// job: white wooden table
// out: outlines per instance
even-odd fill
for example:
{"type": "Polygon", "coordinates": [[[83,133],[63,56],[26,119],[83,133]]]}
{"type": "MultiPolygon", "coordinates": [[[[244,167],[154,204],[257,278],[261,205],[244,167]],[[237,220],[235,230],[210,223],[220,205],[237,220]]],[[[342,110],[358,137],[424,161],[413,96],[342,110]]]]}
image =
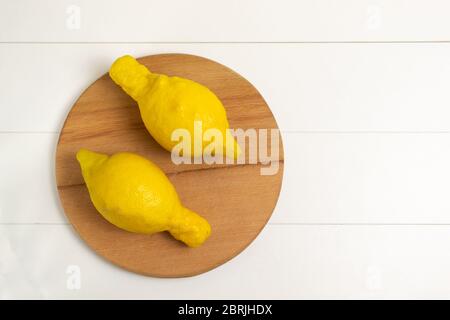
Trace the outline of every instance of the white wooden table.
{"type": "Polygon", "coordinates": [[[196,0],[187,1],[133,0],[122,1],[54,0],[1,0],[0,8],[0,298],[140,298],[153,299],[250,298],[450,298],[450,2],[443,0],[318,0],[312,1],[230,0],[226,1],[196,0]],[[197,277],[181,279],[154,279],[133,274],[118,268],[101,259],[81,241],[68,223],[58,201],[54,178],[54,153],[59,130],[70,107],[85,87],[105,72],[114,58],[125,53],[140,56],[165,52],[193,53],[213,59],[231,67],[251,81],[261,92],[271,107],[283,132],[286,164],[282,193],[272,219],[257,240],[239,256],[219,268],[197,277]]]}

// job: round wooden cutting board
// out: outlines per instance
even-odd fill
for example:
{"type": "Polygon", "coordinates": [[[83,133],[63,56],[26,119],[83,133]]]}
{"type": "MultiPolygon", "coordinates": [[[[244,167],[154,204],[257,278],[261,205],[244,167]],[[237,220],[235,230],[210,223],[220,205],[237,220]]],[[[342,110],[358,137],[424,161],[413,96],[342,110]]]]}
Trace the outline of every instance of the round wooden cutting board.
{"type": "MultiPolygon", "coordinates": [[[[221,165],[189,164],[175,165],[171,160],[170,154],[156,143],[143,125],[137,104],[116,85],[107,74],[96,81],[82,94],[69,113],[59,138],[56,155],[56,172],[57,186],[62,205],[69,220],[84,241],[97,253],[113,263],[128,270],[142,274],[159,277],[182,277],[196,275],[217,267],[237,255],[253,241],[268,221],[276,204],[280,191],[283,173],[283,150],[280,136],[279,169],[275,175],[261,175],[260,169],[268,166],[259,162],[242,164],[221,165]],[[201,247],[193,249],[174,239],[167,232],[151,235],[135,234],[120,229],[106,221],[96,210],[90,200],[75,154],[81,147],[102,153],[111,154],[124,151],[135,152],[153,161],[166,173],[178,192],[184,206],[199,213],[209,221],[212,227],[211,237],[201,247]]],[[[161,54],[137,59],[153,72],[179,76],[194,80],[210,88],[222,101],[226,109],[231,128],[247,128],[264,129],[277,128],[276,122],[268,106],[257,90],[243,77],[219,63],[197,56],[181,54],[161,54]]]]}

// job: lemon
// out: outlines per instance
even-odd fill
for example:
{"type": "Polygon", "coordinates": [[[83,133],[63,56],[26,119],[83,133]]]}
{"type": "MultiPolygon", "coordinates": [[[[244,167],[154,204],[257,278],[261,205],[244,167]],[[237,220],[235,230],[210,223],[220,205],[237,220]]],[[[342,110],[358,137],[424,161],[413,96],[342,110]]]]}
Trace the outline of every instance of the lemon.
{"type": "Polygon", "coordinates": [[[115,154],[111,156],[90,151],[85,149],[80,149],[76,156],[80,164],[83,177],[85,181],[92,201],[95,207],[106,220],[118,227],[131,232],[149,234],[165,231],[169,231],[173,237],[191,247],[196,247],[202,244],[209,236],[211,232],[211,228],[208,222],[196,213],[182,206],[176,191],[174,187],[163,172],[154,164],[148,160],[136,154],[124,152],[115,154]]]}
{"type": "MultiPolygon", "coordinates": [[[[224,106],[216,95],[206,87],[194,81],[175,76],[171,77],[161,74],[152,73],[143,65],[136,61],[133,57],[126,55],[116,60],[112,65],[109,72],[111,79],[138,103],[142,119],[147,129],[156,141],[167,150],[171,152],[178,142],[170,138],[175,129],[186,129],[194,138],[194,122],[201,123],[203,130],[216,129],[221,133],[224,140],[221,144],[222,150],[217,150],[217,154],[225,155],[236,159],[240,153],[239,145],[229,131],[229,125],[224,106]]],[[[201,148],[194,148],[194,143],[190,142],[191,148],[187,150],[187,156],[201,157],[206,146],[211,142],[202,140],[201,148]]]]}

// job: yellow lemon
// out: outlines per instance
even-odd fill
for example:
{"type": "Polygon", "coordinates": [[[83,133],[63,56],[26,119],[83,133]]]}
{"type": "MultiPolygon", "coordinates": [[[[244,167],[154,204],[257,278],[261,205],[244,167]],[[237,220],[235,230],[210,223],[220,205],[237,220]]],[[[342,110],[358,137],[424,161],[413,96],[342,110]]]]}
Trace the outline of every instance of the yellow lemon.
{"type": "Polygon", "coordinates": [[[111,79],[138,103],[143,121],[147,129],[156,141],[166,150],[171,151],[179,142],[171,140],[172,133],[177,129],[186,129],[192,138],[186,155],[197,157],[202,156],[204,148],[212,141],[201,141],[200,148],[194,148],[194,123],[201,123],[202,130],[214,129],[221,133],[222,141],[220,145],[222,150],[217,150],[217,154],[226,155],[236,159],[240,153],[239,145],[229,131],[229,125],[224,106],[216,95],[206,87],[194,81],[178,77],[171,77],[161,74],[152,73],[143,65],[136,61],[133,57],[126,55],[116,60],[112,65],[109,72],[111,79]]]}
{"type": "Polygon", "coordinates": [[[83,177],[85,181],[92,201],[95,207],[106,220],[120,228],[132,232],[148,234],[165,231],[169,231],[173,237],[183,242],[190,247],[198,247],[210,236],[211,228],[208,222],[196,213],[182,206],[176,191],[174,187],[163,172],[154,164],[148,160],[136,154],[124,152],[115,154],[111,156],[90,151],[82,148],[76,156],[80,164],[83,177]]]}

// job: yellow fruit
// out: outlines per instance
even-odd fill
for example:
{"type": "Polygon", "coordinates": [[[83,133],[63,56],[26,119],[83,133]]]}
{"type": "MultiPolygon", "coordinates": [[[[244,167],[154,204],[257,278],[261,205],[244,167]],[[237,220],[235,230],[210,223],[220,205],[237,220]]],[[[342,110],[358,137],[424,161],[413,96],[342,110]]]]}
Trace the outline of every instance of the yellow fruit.
{"type": "Polygon", "coordinates": [[[208,222],[196,213],[182,206],[174,187],[162,171],[154,164],[148,160],[135,154],[123,152],[110,156],[82,149],[76,155],[81,167],[83,177],[85,181],[92,201],[95,207],[106,220],[120,228],[132,232],[148,234],[165,231],[169,231],[173,237],[183,242],[190,247],[196,247],[202,244],[209,236],[211,232],[211,228],[208,222]]]}
{"type": "Polygon", "coordinates": [[[203,150],[210,142],[202,140],[202,148],[194,148],[194,122],[199,121],[202,125],[202,130],[215,129],[219,130],[224,140],[222,150],[217,150],[218,154],[226,155],[236,158],[240,155],[240,148],[233,136],[228,132],[229,125],[223,104],[214,93],[204,86],[191,80],[178,77],[171,77],[161,74],[152,73],[143,65],[136,61],[133,57],[126,55],[116,60],[111,67],[109,73],[114,82],[119,86],[139,104],[141,116],[147,129],[156,141],[166,150],[171,151],[178,142],[170,140],[173,131],[180,128],[188,130],[192,138],[190,152],[187,156],[199,157],[203,154],[203,150]]]}

